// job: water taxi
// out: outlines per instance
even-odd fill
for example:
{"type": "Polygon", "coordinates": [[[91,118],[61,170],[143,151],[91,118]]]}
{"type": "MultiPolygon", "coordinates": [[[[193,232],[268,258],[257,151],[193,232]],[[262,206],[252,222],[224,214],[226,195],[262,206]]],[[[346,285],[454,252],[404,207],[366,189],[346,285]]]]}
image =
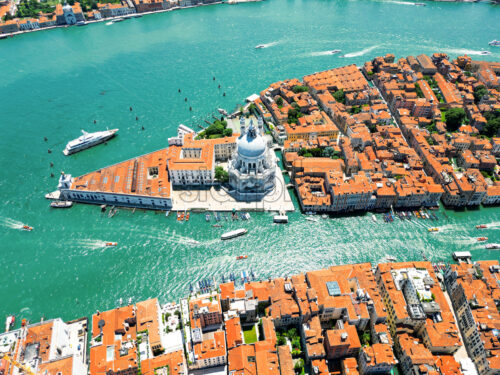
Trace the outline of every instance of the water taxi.
{"type": "Polygon", "coordinates": [[[493,54],[489,51],[480,51],[480,55],[490,55],[493,54]]]}
{"type": "Polygon", "coordinates": [[[374,222],[377,222],[377,219],[375,215],[373,213],[371,217],[374,222]]]}
{"type": "Polygon", "coordinates": [[[332,54],[336,54],[341,52],[341,50],[339,49],[335,49],[329,52],[332,54]]]}
{"type": "Polygon", "coordinates": [[[205,216],[206,221],[209,222],[211,220],[211,216],[208,212],[205,216]]]}
{"type": "Polygon", "coordinates": [[[200,244],[200,242],[193,239],[190,239],[186,242],[189,244],[196,245],[200,244]]]}
{"type": "Polygon", "coordinates": [[[246,255],[239,255],[241,256],[237,256],[236,259],[237,260],[241,260],[246,259],[249,257],[246,255]]]}
{"type": "Polygon", "coordinates": [[[188,211],[185,216],[185,220],[188,221],[189,221],[190,215],[189,211],[188,211]]]}
{"type": "Polygon", "coordinates": [[[27,231],[32,231],[33,229],[33,227],[27,225],[23,225],[21,229],[27,231]]]}
{"type": "Polygon", "coordinates": [[[314,217],[306,217],[305,219],[309,221],[316,222],[318,222],[318,219],[314,217]]]}
{"type": "Polygon", "coordinates": [[[489,240],[488,239],[488,237],[479,237],[478,236],[477,241],[481,242],[489,240]]]}
{"type": "Polygon", "coordinates": [[[500,244],[486,244],[485,247],[487,249],[500,249],[500,244]]]}
{"type": "Polygon", "coordinates": [[[68,208],[72,207],[73,203],[72,201],[54,201],[50,203],[50,207],[53,208],[68,208]]]}
{"type": "Polygon", "coordinates": [[[184,213],[183,213],[179,211],[178,210],[177,216],[177,220],[179,221],[183,221],[184,219],[184,213]]]}
{"type": "Polygon", "coordinates": [[[500,46],[500,41],[494,40],[490,41],[488,44],[491,46],[500,46]]]}
{"type": "Polygon", "coordinates": [[[216,228],[220,228],[223,226],[219,224],[213,224],[212,227],[216,228]]]}
{"type": "Polygon", "coordinates": [[[266,45],[262,44],[258,44],[260,45],[255,46],[255,49],[261,49],[266,47],[266,45]]]}
{"type": "Polygon", "coordinates": [[[386,257],[385,259],[390,262],[396,262],[397,259],[393,256],[386,256],[386,257]]]}
{"type": "Polygon", "coordinates": [[[486,229],[487,227],[487,225],[483,224],[479,225],[476,225],[476,229],[486,229]]]}
{"type": "Polygon", "coordinates": [[[110,247],[112,247],[117,246],[117,242],[107,242],[106,241],[105,246],[110,247]]]}
{"type": "Polygon", "coordinates": [[[436,227],[432,227],[427,230],[430,232],[438,232],[439,230],[440,229],[436,227]]]}
{"type": "Polygon", "coordinates": [[[226,240],[241,236],[247,233],[247,230],[243,228],[242,228],[222,234],[221,239],[222,240],[226,240]]]}

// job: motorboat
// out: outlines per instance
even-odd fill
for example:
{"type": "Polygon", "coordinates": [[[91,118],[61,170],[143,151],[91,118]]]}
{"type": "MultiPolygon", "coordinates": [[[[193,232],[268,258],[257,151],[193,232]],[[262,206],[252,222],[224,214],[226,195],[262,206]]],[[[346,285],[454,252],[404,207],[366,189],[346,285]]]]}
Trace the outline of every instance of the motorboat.
{"type": "Polygon", "coordinates": [[[226,240],[241,236],[246,234],[247,232],[247,230],[243,228],[242,228],[222,234],[221,239],[222,240],[226,240]]]}
{"type": "Polygon", "coordinates": [[[6,318],[5,327],[5,332],[8,332],[13,326],[14,328],[15,320],[15,316],[13,315],[11,315],[6,318]]]}
{"type": "Polygon", "coordinates": [[[260,45],[255,46],[255,49],[261,49],[267,47],[263,44],[258,44],[260,45]]]}
{"type": "Polygon", "coordinates": [[[33,227],[27,225],[23,225],[21,229],[27,231],[32,231],[33,229],[33,227]]]}
{"type": "Polygon", "coordinates": [[[477,241],[482,242],[487,241],[488,239],[488,237],[479,237],[478,236],[477,241]]]}
{"type": "Polygon", "coordinates": [[[498,46],[496,47],[500,46],[500,41],[494,40],[492,42],[491,40],[488,44],[491,46],[498,46]]]}
{"type": "Polygon", "coordinates": [[[317,218],[308,216],[308,217],[305,218],[306,220],[314,222],[318,222],[318,219],[317,218]]]}
{"type": "Polygon", "coordinates": [[[491,55],[491,52],[489,51],[480,51],[480,55],[484,55],[482,56],[487,55],[491,55]]]}
{"type": "Polygon", "coordinates": [[[494,244],[486,244],[485,247],[487,249],[500,249],[500,244],[496,244],[496,243],[494,244]]]}
{"type": "Polygon", "coordinates": [[[117,246],[117,242],[106,242],[105,245],[107,247],[112,247],[117,246]]]}
{"type": "Polygon", "coordinates": [[[320,217],[322,217],[322,219],[328,219],[328,215],[324,214],[320,217]]]}
{"type": "Polygon", "coordinates": [[[185,216],[185,220],[188,221],[190,217],[190,215],[189,211],[188,211],[185,216]]]}
{"type": "Polygon", "coordinates": [[[228,112],[225,110],[221,108],[218,108],[217,110],[220,114],[224,116],[228,116],[228,112]]]}
{"type": "Polygon", "coordinates": [[[121,17],[117,18],[112,21],[114,23],[121,22],[125,20],[125,18],[121,17]]]}
{"type": "Polygon", "coordinates": [[[329,52],[332,54],[336,54],[341,52],[341,50],[339,49],[335,49],[329,52]]]}
{"type": "Polygon", "coordinates": [[[288,223],[288,216],[284,214],[273,215],[273,222],[276,223],[288,223]]]}
{"type": "Polygon", "coordinates": [[[237,256],[236,259],[237,260],[241,260],[246,259],[249,257],[246,255],[239,255],[241,256],[237,256]]]}
{"type": "Polygon", "coordinates": [[[72,201],[54,201],[50,203],[50,207],[55,208],[67,208],[72,207],[73,203],[72,201]]]}
{"type": "Polygon", "coordinates": [[[416,6],[426,6],[426,4],[424,3],[415,3],[416,6]]]}
{"type": "Polygon", "coordinates": [[[213,224],[212,227],[216,228],[220,228],[223,226],[219,224],[213,224]]]}
{"type": "Polygon", "coordinates": [[[377,219],[375,215],[373,213],[371,217],[374,222],[377,222],[377,219]]]}
{"type": "Polygon", "coordinates": [[[438,232],[439,230],[440,229],[436,227],[432,227],[427,230],[430,232],[438,232]]]}
{"type": "Polygon", "coordinates": [[[115,136],[119,129],[114,129],[110,130],[102,131],[92,133],[88,133],[82,130],[83,135],[78,138],[71,141],[67,144],[65,149],[63,150],[63,154],[67,156],[91,147],[95,146],[104,142],[115,136]]]}
{"type": "Polygon", "coordinates": [[[479,225],[476,225],[476,229],[486,229],[487,227],[487,225],[483,224],[479,225]]]}
{"type": "Polygon", "coordinates": [[[189,244],[196,245],[200,244],[200,242],[193,239],[190,239],[186,242],[189,244]]]}
{"type": "Polygon", "coordinates": [[[386,258],[385,258],[387,261],[394,262],[397,260],[394,256],[386,256],[386,258]]]}

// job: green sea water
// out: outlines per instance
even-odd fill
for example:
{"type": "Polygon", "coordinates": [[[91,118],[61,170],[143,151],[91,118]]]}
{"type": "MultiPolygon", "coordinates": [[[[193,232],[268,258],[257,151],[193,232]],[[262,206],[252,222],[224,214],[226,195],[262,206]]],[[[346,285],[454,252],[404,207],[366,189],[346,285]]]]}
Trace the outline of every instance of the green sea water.
{"type": "Polygon", "coordinates": [[[138,300],[158,295],[162,301],[173,300],[188,292],[189,284],[199,279],[252,269],[259,278],[285,275],[347,262],[382,261],[389,254],[401,261],[420,259],[422,250],[433,260],[450,260],[454,250],[471,250],[474,259],[498,259],[499,251],[486,251],[474,238],[486,234],[492,242],[500,242],[500,208],[487,208],[459,212],[439,210],[439,222],[418,220],[385,223],[381,214],[374,223],[371,214],[309,221],[299,211],[290,215],[289,225],[273,225],[271,213],[252,214],[251,221],[223,222],[224,228],[213,228],[202,214],[192,214],[190,222],[178,223],[175,218],[149,212],[120,210],[113,219],[101,214],[98,206],[76,205],[68,210],[51,210],[43,194],[55,190],[60,170],[77,175],[166,146],[168,136],[173,136],[179,123],[195,127],[220,107],[230,110],[252,93],[258,93],[273,82],[347,64],[359,64],[381,54],[392,52],[397,56],[444,51],[453,56],[469,52],[476,59],[480,50],[491,50],[490,60],[500,60],[500,48],[488,47],[489,40],[500,39],[500,7],[488,4],[428,3],[424,8],[396,1],[341,0],[270,0],[259,3],[210,6],[152,15],[112,25],[100,24],[32,33],[0,41],[0,121],[2,125],[0,183],[0,234],[1,238],[0,317],[11,314],[36,320],[42,316],[72,319],[116,306],[120,298],[138,300]],[[105,144],[66,158],[61,152],[67,142],[79,135],[81,129],[94,131],[106,128],[120,128],[119,136],[105,144]],[[241,227],[248,228],[248,236],[221,243],[220,233],[241,227]],[[23,222],[35,227],[33,233],[19,230],[23,222]],[[326,54],[331,49],[341,49],[347,57],[326,54]],[[481,222],[491,226],[482,233],[473,227],[481,222]],[[118,241],[119,247],[104,248],[103,241],[118,241]],[[427,233],[430,226],[441,227],[438,233],[427,233]],[[236,261],[235,256],[247,253],[246,261],[236,261]],[[256,44],[268,44],[268,48],[254,50],[256,44]],[[189,245],[190,238],[199,241],[200,245],[189,245]]]}

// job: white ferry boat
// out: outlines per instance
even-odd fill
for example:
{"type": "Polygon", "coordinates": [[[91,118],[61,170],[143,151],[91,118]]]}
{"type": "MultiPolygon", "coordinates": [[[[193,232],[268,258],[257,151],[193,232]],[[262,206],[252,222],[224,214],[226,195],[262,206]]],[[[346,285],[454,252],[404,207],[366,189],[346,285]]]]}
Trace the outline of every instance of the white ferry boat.
{"type": "Polygon", "coordinates": [[[500,46],[500,41],[494,40],[492,42],[491,40],[488,44],[491,46],[500,46]]]}
{"type": "Polygon", "coordinates": [[[101,132],[88,133],[82,130],[83,135],[76,139],[69,142],[63,152],[64,155],[69,155],[83,150],[94,146],[104,142],[109,139],[113,137],[119,129],[111,129],[113,130],[99,131],[101,132]]]}
{"type": "Polygon", "coordinates": [[[243,228],[242,228],[222,234],[221,239],[222,240],[226,240],[237,237],[241,236],[247,233],[247,230],[243,228]]]}

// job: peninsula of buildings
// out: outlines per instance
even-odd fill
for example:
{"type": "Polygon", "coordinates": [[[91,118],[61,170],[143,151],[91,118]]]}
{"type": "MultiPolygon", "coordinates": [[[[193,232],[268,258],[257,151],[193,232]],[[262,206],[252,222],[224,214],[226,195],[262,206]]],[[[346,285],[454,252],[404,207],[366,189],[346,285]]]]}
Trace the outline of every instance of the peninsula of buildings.
{"type": "Polygon", "coordinates": [[[500,188],[498,158],[500,154],[500,63],[477,62],[464,55],[451,61],[446,54],[436,53],[430,57],[426,55],[397,59],[389,54],[365,63],[361,68],[351,65],[305,76],[302,81],[294,79],[274,83],[260,93],[249,98],[248,112],[239,119],[229,118],[222,122],[236,125],[235,132],[242,134],[212,139],[201,139],[189,128],[181,126],[177,137],[169,139],[169,148],[139,157],[74,179],[67,175],[60,177],[59,191],[63,199],[80,202],[159,209],[181,209],[200,208],[218,210],[238,208],[237,201],[269,201],[268,210],[293,210],[285,184],[270,148],[281,149],[283,161],[303,211],[312,212],[338,213],[438,206],[441,200],[447,207],[466,207],[499,204],[500,188]],[[201,190],[225,183],[216,177],[218,167],[229,176],[224,189],[214,190],[208,196],[217,196],[219,191],[232,199],[217,198],[212,205],[201,190]],[[184,199],[186,190],[199,191],[194,198],[184,199]]]}
{"type": "Polygon", "coordinates": [[[233,281],[220,284],[205,281],[186,298],[177,303],[160,304],[156,298],[93,314],[89,327],[86,318],[66,323],[58,319],[32,324],[23,321],[21,328],[0,335],[0,375],[34,374],[55,375],[151,375],[155,374],[174,375],[201,374],[224,375],[368,375],[372,374],[435,375],[500,375],[500,267],[498,261],[481,261],[473,264],[439,265],[423,262],[385,263],[373,267],[368,263],[336,266],[282,278],[263,280],[245,280],[237,286],[233,281]],[[87,352],[87,331],[90,336],[90,348],[87,352]]]}
{"type": "Polygon", "coordinates": [[[144,13],[168,11],[182,8],[220,3],[220,0],[112,0],[108,2],[88,1],[84,0],[80,3],[70,0],[70,4],[66,3],[59,3],[54,7],[44,2],[29,2],[25,0],[18,1],[10,0],[0,0],[0,38],[17,33],[57,27],[76,25],[82,26],[90,22],[137,17],[144,13]]]}

